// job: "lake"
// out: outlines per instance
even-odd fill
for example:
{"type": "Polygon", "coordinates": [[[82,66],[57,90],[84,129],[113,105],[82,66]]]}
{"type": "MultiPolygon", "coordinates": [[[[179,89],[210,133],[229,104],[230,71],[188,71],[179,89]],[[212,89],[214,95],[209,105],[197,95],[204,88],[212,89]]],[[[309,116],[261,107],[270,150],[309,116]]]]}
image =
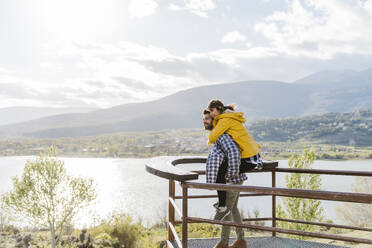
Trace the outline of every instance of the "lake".
{"type": "MultiPolygon", "coordinates": [[[[93,178],[98,190],[98,197],[94,204],[88,209],[82,209],[75,224],[80,227],[92,225],[113,212],[128,213],[136,220],[147,226],[151,225],[167,213],[168,181],[149,174],[145,170],[145,165],[148,159],[127,159],[105,158],[72,158],[60,157],[64,161],[69,174],[93,178]]],[[[11,176],[21,175],[26,160],[34,157],[0,157],[0,193],[8,191],[12,186],[11,176]]],[[[372,171],[372,161],[361,161],[315,161],[313,168],[324,169],[351,170],[372,171]]],[[[246,213],[255,209],[260,209],[260,216],[271,217],[271,196],[240,198],[239,207],[246,213]]],[[[354,177],[348,176],[322,176],[322,186],[324,190],[351,192],[351,185],[354,181],[354,177]]],[[[212,205],[217,199],[190,199],[189,204],[189,215],[204,217],[211,217],[215,213],[212,205]]],[[[248,180],[244,185],[271,186],[271,173],[248,174],[248,180]]],[[[343,203],[327,201],[321,201],[325,210],[326,218],[331,219],[338,223],[342,223],[337,218],[335,207],[343,203]]],[[[277,173],[277,187],[285,187],[285,173],[277,173]]],[[[215,193],[211,191],[189,189],[189,195],[202,193],[207,194],[215,193]]],[[[183,165],[184,168],[197,168],[202,169],[204,165],[183,165]]],[[[284,168],[288,166],[287,160],[279,160],[279,166],[284,168]]],[[[176,191],[180,196],[181,192],[180,187],[176,185],[176,191]]],[[[202,176],[199,181],[204,182],[206,177],[202,176]]],[[[177,200],[177,204],[181,207],[181,200],[177,200]]]]}

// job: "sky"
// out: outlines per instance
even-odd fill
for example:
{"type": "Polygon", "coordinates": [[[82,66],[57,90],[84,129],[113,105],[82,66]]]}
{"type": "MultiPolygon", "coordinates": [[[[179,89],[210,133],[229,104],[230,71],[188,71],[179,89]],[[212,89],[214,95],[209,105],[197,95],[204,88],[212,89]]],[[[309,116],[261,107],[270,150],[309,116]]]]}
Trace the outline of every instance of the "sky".
{"type": "Polygon", "coordinates": [[[106,108],[127,103],[149,101],[192,87],[249,80],[275,80],[289,83],[313,73],[325,70],[364,70],[372,67],[372,0],[181,0],[0,0],[0,108],[15,106],[86,107],[106,108]]]}

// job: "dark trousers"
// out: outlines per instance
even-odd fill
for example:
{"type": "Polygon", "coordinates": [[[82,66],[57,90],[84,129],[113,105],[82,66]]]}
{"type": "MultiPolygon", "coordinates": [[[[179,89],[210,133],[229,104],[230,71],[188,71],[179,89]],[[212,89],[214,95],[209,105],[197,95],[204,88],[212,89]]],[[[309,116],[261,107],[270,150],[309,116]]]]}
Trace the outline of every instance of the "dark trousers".
{"type": "MultiPolygon", "coordinates": [[[[226,180],[225,176],[227,172],[228,165],[228,161],[227,158],[225,158],[220,166],[218,171],[216,183],[226,184],[226,180]]],[[[251,170],[255,168],[257,164],[252,164],[249,159],[243,159],[245,158],[241,159],[241,163],[239,169],[239,173],[243,173],[251,170]]],[[[218,191],[217,190],[219,207],[224,206],[226,206],[226,191],[218,191]]]]}

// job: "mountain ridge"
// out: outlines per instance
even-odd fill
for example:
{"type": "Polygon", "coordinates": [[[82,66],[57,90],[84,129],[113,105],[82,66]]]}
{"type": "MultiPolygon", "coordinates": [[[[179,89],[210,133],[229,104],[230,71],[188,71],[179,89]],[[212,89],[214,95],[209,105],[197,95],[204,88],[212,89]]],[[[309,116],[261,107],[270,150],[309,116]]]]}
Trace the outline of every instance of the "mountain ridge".
{"type": "Polygon", "coordinates": [[[264,80],[255,80],[203,86],[180,91],[157,100],[146,102],[125,104],[81,114],[67,114],[47,117],[22,123],[0,127],[0,138],[13,137],[71,137],[89,135],[93,135],[123,131],[138,130],[143,131],[173,128],[192,128],[200,126],[201,113],[211,99],[220,99],[226,104],[237,103],[240,111],[244,112],[249,122],[265,119],[276,118],[295,117],[332,112],[349,112],[357,109],[372,108],[372,69],[356,72],[350,70],[315,73],[292,83],[264,80]],[[320,76],[328,80],[327,82],[313,81],[320,76]]]}
{"type": "Polygon", "coordinates": [[[43,107],[39,107],[17,106],[10,107],[0,108],[0,126],[14,124],[28,121],[46,117],[55,115],[71,113],[84,113],[92,111],[98,110],[98,108],[92,107],[69,107],[63,108],[43,107]]]}

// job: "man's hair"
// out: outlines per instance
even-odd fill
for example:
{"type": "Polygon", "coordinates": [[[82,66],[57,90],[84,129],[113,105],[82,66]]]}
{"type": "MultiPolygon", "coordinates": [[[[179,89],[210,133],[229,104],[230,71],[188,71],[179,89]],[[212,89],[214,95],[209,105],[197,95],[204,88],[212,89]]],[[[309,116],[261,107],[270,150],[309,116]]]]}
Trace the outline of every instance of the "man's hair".
{"type": "Polygon", "coordinates": [[[210,113],[210,111],[208,109],[204,109],[203,111],[203,115],[211,114],[210,113]]]}

